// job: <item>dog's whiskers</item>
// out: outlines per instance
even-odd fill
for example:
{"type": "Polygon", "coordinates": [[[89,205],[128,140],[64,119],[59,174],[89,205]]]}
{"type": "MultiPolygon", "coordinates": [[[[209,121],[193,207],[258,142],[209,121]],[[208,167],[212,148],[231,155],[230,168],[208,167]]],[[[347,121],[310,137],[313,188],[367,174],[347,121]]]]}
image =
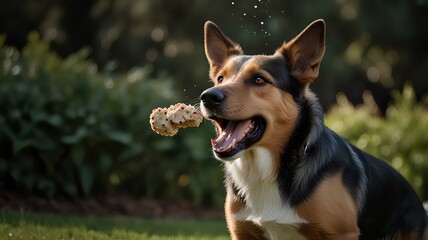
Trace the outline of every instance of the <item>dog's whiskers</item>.
{"type": "Polygon", "coordinates": [[[199,105],[200,99],[198,98],[193,98],[195,99],[191,99],[191,100],[186,102],[187,105],[191,105],[191,106],[195,107],[198,112],[201,113],[200,104],[199,105]]]}

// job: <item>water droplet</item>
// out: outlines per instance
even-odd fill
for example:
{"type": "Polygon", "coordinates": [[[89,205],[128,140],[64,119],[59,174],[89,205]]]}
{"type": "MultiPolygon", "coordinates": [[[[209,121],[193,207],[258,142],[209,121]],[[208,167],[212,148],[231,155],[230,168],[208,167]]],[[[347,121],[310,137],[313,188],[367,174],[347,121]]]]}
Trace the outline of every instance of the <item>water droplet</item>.
{"type": "Polygon", "coordinates": [[[259,23],[262,25],[264,25],[264,22],[262,21],[259,23]]]}
{"type": "Polygon", "coordinates": [[[243,13],[244,16],[246,16],[246,13],[243,13]]]}
{"type": "Polygon", "coordinates": [[[254,8],[257,8],[257,5],[255,5],[254,8]]]}
{"type": "Polygon", "coordinates": [[[234,5],[234,2],[232,2],[232,5],[234,5]]]}
{"type": "Polygon", "coordinates": [[[186,89],[183,89],[184,92],[186,92],[186,89]]]}

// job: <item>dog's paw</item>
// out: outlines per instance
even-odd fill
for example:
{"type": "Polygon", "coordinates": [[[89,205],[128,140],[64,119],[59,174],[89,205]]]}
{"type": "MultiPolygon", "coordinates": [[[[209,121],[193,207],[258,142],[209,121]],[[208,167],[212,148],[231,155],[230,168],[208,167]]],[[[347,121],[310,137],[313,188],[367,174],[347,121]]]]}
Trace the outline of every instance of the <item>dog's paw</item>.
{"type": "Polygon", "coordinates": [[[172,105],[168,108],[157,108],[153,110],[150,116],[150,122],[152,130],[159,134],[163,136],[173,136],[177,133],[180,128],[193,127],[198,127],[203,119],[202,115],[200,114],[194,106],[188,105],[181,103],[176,103],[178,104],[172,105]]]}

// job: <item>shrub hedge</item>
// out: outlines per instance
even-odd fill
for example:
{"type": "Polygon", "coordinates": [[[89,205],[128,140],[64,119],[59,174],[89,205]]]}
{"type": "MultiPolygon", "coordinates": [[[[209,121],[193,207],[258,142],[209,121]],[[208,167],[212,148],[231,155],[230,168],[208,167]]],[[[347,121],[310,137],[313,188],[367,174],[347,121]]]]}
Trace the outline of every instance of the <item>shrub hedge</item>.
{"type": "Polygon", "coordinates": [[[386,110],[385,116],[380,116],[371,93],[364,93],[364,104],[356,107],[351,104],[344,95],[338,95],[337,104],[325,117],[326,125],[347,139],[358,147],[385,161],[401,173],[411,184],[416,190],[420,197],[425,200],[428,199],[428,97],[417,104],[414,90],[410,84],[406,84],[402,92],[396,91],[392,91],[393,101],[386,110]]]}
{"type": "Polygon", "coordinates": [[[36,33],[31,33],[25,48],[20,52],[12,47],[4,46],[4,36],[0,41],[0,188],[27,193],[37,193],[50,197],[61,195],[73,197],[121,192],[131,193],[135,195],[178,200],[185,198],[195,199],[198,203],[223,202],[223,180],[220,168],[210,155],[209,139],[203,140],[211,127],[204,127],[183,131],[173,138],[160,137],[151,131],[148,119],[152,109],[159,106],[167,106],[177,102],[180,97],[174,88],[173,79],[165,75],[157,78],[149,77],[150,66],[135,68],[123,74],[114,71],[114,63],[107,64],[107,68],[99,70],[97,66],[88,59],[90,52],[87,48],[63,59],[50,50],[49,43],[40,39],[36,33]]]}
{"type": "MultiPolygon", "coordinates": [[[[114,61],[101,70],[89,59],[90,49],[84,49],[64,59],[50,50],[49,43],[40,39],[36,33],[31,33],[25,48],[21,51],[4,44],[5,37],[0,38],[0,190],[10,190],[28,194],[38,194],[50,197],[59,196],[78,197],[88,195],[102,195],[116,193],[130,193],[135,195],[172,200],[192,199],[198,203],[222,205],[224,196],[223,179],[220,164],[212,158],[207,135],[213,135],[211,124],[203,124],[200,128],[183,130],[174,138],[160,137],[151,131],[148,119],[152,109],[159,106],[166,106],[183,100],[178,89],[174,89],[173,77],[165,75],[155,78],[150,75],[150,66],[132,69],[125,73],[116,73],[114,61]]],[[[366,103],[356,108],[351,104],[340,94],[337,105],[326,116],[326,124],[359,147],[387,161],[407,178],[425,200],[428,196],[428,116],[425,103],[416,103],[413,89],[407,84],[402,93],[394,92],[394,101],[389,107],[384,118],[374,113],[377,107],[366,94],[366,103]]]]}

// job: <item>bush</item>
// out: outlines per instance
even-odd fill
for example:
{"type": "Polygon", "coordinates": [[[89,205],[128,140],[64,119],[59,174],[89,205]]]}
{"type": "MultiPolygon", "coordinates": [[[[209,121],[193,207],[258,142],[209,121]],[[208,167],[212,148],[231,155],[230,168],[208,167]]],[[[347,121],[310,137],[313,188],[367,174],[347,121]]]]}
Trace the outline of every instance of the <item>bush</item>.
{"type": "Polygon", "coordinates": [[[211,157],[208,139],[204,141],[208,128],[190,129],[183,131],[173,138],[160,137],[151,131],[148,119],[152,109],[159,106],[168,106],[178,101],[180,97],[175,90],[171,78],[165,75],[155,79],[149,78],[150,66],[132,69],[126,73],[118,73],[114,71],[114,62],[109,63],[105,69],[99,70],[96,64],[87,59],[91,52],[87,48],[63,59],[50,50],[49,43],[40,39],[36,33],[31,33],[25,48],[20,52],[12,47],[4,46],[4,36],[0,40],[0,189],[18,191],[25,193],[36,193],[51,197],[60,195],[73,197],[121,192],[131,193],[135,195],[177,200],[189,198],[195,199],[200,203],[216,203],[221,204],[224,193],[220,167],[211,157]]]}
{"type": "Polygon", "coordinates": [[[415,93],[410,84],[407,84],[401,93],[397,91],[393,91],[393,103],[387,108],[385,117],[382,117],[377,114],[377,107],[369,93],[365,93],[364,98],[364,104],[357,107],[352,106],[344,95],[339,95],[337,101],[337,105],[326,115],[325,120],[327,125],[342,136],[349,140],[358,147],[384,160],[401,173],[412,185],[422,199],[428,199],[428,112],[424,103],[417,103],[415,99],[415,93]]]}

